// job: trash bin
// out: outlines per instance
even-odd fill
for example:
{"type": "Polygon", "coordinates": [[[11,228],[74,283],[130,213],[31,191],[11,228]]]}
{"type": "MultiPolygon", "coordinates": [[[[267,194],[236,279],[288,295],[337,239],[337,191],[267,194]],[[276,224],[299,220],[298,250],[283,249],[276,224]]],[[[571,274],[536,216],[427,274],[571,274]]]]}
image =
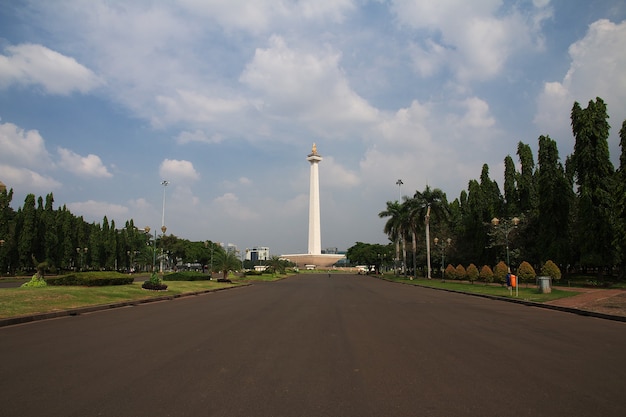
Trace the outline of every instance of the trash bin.
{"type": "Polygon", "coordinates": [[[551,277],[542,276],[537,278],[538,280],[539,289],[540,293],[551,293],[551,277]]]}

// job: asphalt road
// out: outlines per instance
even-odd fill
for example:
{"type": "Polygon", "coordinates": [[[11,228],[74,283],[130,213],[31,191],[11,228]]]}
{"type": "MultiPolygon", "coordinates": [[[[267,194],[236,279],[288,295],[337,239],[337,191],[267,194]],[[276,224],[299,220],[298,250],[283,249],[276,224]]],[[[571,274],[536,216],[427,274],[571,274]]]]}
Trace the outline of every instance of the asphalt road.
{"type": "Polygon", "coordinates": [[[0,416],[81,416],[331,416],[335,417],[396,416],[626,416],[626,327],[624,323],[382,281],[375,278],[352,275],[303,275],[293,278],[204,295],[0,328],[0,416]]]}

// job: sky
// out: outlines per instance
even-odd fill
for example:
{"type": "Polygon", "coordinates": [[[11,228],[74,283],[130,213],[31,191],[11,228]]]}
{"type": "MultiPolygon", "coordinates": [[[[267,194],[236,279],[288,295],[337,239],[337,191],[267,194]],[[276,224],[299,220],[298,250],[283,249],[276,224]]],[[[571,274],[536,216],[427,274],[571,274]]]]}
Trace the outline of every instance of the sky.
{"type": "Polygon", "coordinates": [[[357,242],[388,243],[379,214],[389,202],[429,187],[442,189],[452,202],[472,179],[479,178],[483,164],[489,164],[490,176],[502,185],[505,156],[515,158],[518,141],[531,145],[536,159],[538,136],[548,135],[557,142],[562,162],[574,150],[569,115],[575,100],[583,106],[599,96],[607,103],[612,128],[609,143],[612,161],[617,168],[620,153],[618,132],[626,115],[626,5],[623,0],[411,0],[175,0],[168,1],[66,0],[45,1],[0,0],[0,180],[14,191],[12,208],[21,207],[27,194],[54,195],[55,209],[64,206],[87,221],[100,223],[105,216],[121,228],[131,218],[138,227],[160,228],[163,219],[169,233],[188,240],[233,243],[241,249],[267,245],[273,255],[307,252],[309,164],[306,160],[314,142],[323,161],[319,164],[322,248],[345,250],[357,242]]]}

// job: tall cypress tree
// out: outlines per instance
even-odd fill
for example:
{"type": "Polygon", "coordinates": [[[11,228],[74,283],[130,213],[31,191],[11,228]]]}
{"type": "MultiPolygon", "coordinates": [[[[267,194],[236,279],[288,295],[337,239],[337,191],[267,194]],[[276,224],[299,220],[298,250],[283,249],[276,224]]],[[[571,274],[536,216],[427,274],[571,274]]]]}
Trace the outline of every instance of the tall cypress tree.
{"type": "Polygon", "coordinates": [[[626,119],[622,124],[620,132],[620,145],[621,149],[620,160],[620,165],[616,173],[615,190],[614,194],[616,197],[614,213],[615,217],[615,232],[614,243],[617,253],[616,261],[620,267],[620,276],[623,278],[626,272],[626,119]]]}
{"type": "Polygon", "coordinates": [[[538,233],[537,243],[539,259],[543,264],[546,260],[551,260],[562,266],[569,264],[570,228],[570,207],[574,200],[572,185],[565,175],[564,167],[559,161],[557,143],[548,136],[539,136],[538,169],[536,173],[539,202],[539,213],[537,217],[538,233]]]}
{"type": "Polygon", "coordinates": [[[574,152],[570,159],[573,174],[577,185],[578,205],[575,239],[580,255],[580,263],[582,267],[607,267],[612,265],[614,261],[612,218],[613,199],[611,182],[614,175],[614,168],[609,158],[608,136],[610,127],[605,103],[598,97],[595,102],[591,100],[586,108],[582,109],[578,102],[574,103],[571,114],[572,131],[575,138],[574,152]]]}

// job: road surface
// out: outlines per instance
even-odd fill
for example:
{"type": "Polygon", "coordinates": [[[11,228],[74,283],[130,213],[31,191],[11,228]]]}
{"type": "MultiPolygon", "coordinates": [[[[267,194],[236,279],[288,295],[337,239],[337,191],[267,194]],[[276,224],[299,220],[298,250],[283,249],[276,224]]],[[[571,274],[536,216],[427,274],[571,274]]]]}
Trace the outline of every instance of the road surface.
{"type": "Polygon", "coordinates": [[[387,282],[362,275],[302,275],[284,280],[180,299],[0,328],[0,415],[6,417],[85,416],[312,416],[353,417],[377,416],[626,416],[626,400],[623,394],[626,380],[626,324],[482,298],[387,282]]]}

